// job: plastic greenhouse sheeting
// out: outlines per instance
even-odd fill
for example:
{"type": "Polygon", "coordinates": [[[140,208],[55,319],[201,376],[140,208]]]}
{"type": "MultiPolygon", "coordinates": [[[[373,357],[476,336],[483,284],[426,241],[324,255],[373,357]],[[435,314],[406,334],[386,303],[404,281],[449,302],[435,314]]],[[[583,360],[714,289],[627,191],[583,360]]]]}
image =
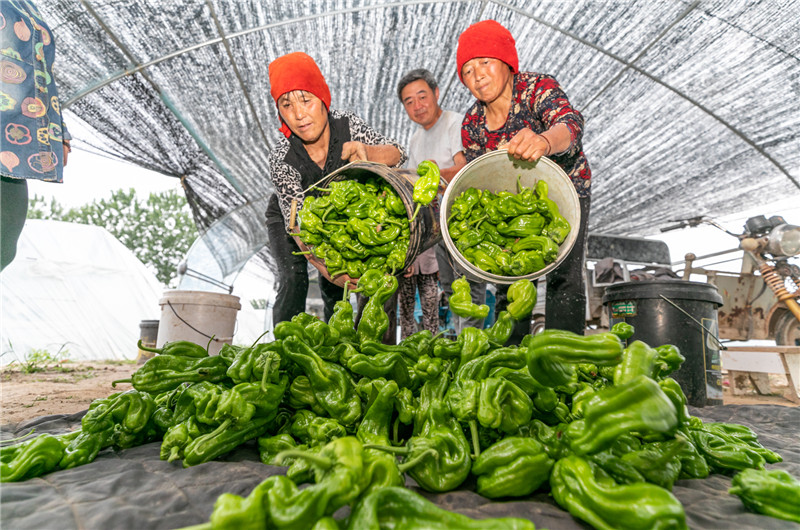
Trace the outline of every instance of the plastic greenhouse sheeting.
{"type": "Polygon", "coordinates": [[[140,321],[150,319],[158,319],[160,312],[158,304],[163,288],[154,275],[121,243],[102,227],[45,220],[28,220],[21,234],[15,259],[0,275],[0,287],[2,291],[2,317],[0,321],[0,336],[2,340],[0,363],[21,362],[34,350],[44,350],[57,357],[63,356],[71,360],[135,359],[138,353],[136,345],[140,335],[140,321]]]}
{"type": "Polygon", "coordinates": [[[725,215],[800,193],[800,0],[606,1],[441,1],[311,0],[290,2],[261,0],[147,0],[135,2],[112,0],[39,0],[39,5],[57,40],[56,76],[69,120],[84,122],[94,133],[75,140],[75,147],[102,152],[181,179],[201,232],[226,216],[225,226],[208,235],[225,275],[257,249],[266,263],[271,263],[261,207],[272,192],[266,158],[279,137],[276,110],[269,93],[268,62],[280,55],[301,49],[316,58],[331,88],[334,108],[352,110],[390,137],[407,143],[413,128],[396,96],[396,82],[409,68],[428,67],[440,80],[442,107],[464,113],[472,99],[454,71],[457,37],[469,24],[492,17],[508,27],[517,40],[521,68],[555,75],[586,120],[584,147],[594,174],[590,230],[619,235],[649,235],[675,218],[725,215]]]}

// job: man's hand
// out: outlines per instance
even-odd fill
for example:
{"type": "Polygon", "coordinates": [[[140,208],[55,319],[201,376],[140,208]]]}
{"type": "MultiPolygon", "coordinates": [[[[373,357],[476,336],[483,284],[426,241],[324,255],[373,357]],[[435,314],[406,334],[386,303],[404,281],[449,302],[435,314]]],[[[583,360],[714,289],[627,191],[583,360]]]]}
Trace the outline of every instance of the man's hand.
{"type": "Polygon", "coordinates": [[[68,156],[71,151],[71,149],[69,141],[64,141],[62,142],[63,150],[63,166],[67,166],[68,156]]]}
{"type": "Polygon", "coordinates": [[[355,141],[351,141],[343,144],[342,151],[342,160],[348,160],[349,162],[360,161],[367,161],[367,149],[365,144],[355,141]]]}
{"type": "Polygon", "coordinates": [[[403,277],[408,278],[418,273],[418,268],[416,264],[417,263],[413,263],[406,271],[403,275],[403,277]]]}

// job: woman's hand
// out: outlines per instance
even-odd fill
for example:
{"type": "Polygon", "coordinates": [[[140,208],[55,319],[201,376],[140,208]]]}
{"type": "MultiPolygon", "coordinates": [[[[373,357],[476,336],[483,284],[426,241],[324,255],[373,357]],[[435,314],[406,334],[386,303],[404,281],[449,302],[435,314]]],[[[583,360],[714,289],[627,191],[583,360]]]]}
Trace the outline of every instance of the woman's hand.
{"type": "Polygon", "coordinates": [[[524,128],[517,132],[511,140],[505,146],[511,156],[518,159],[534,162],[543,156],[547,156],[551,154],[551,143],[547,138],[540,134],[536,134],[530,129],[524,128]]]}
{"type": "Polygon", "coordinates": [[[360,161],[368,161],[367,152],[367,146],[361,142],[355,141],[351,141],[343,144],[342,151],[342,160],[348,160],[349,162],[360,161]]]}
{"type": "Polygon", "coordinates": [[[342,160],[348,160],[349,162],[360,161],[368,161],[375,162],[391,166],[398,164],[401,158],[401,153],[394,145],[367,145],[361,142],[353,141],[343,143],[342,156],[342,160]]]}
{"type": "MultiPolygon", "coordinates": [[[[309,252],[308,254],[305,254],[306,259],[317,269],[322,276],[332,283],[343,287],[348,283],[348,289],[352,290],[356,288],[358,280],[357,278],[353,278],[346,274],[341,274],[336,276],[335,279],[330,277],[326,266],[324,260],[320,259],[309,252]]],[[[304,244],[300,238],[296,236],[293,237],[301,252],[305,252],[310,250],[308,246],[304,244]]]]}

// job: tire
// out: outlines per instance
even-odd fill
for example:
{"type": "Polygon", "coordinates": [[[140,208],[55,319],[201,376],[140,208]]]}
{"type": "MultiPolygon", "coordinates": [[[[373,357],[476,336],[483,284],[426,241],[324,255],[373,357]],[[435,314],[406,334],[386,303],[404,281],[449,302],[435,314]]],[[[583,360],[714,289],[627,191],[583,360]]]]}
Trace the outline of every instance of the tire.
{"type": "Polygon", "coordinates": [[[800,323],[791,312],[787,311],[781,316],[780,316],[775,326],[775,340],[777,345],[800,346],[800,323]]]}

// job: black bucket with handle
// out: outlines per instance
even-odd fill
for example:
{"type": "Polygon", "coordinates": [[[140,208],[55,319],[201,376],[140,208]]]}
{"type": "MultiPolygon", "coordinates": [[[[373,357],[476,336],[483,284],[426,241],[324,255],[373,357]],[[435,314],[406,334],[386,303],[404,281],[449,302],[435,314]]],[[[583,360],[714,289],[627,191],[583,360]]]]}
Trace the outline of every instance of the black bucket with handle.
{"type": "Polygon", "coordinates": [[[717,310],[724,302],[715,286],[707,283],[672,280],[617,282],[606,287],[603,304],[607,306],[610,325],[625,321],[634,327],[634,334],[628,341],[640,340],[653,347],[669,344],[675,345],[686,359],[680,369],[671,375],[680,385],[691,406],[722,405],[722,393],[719,333],[717,310]]]}

